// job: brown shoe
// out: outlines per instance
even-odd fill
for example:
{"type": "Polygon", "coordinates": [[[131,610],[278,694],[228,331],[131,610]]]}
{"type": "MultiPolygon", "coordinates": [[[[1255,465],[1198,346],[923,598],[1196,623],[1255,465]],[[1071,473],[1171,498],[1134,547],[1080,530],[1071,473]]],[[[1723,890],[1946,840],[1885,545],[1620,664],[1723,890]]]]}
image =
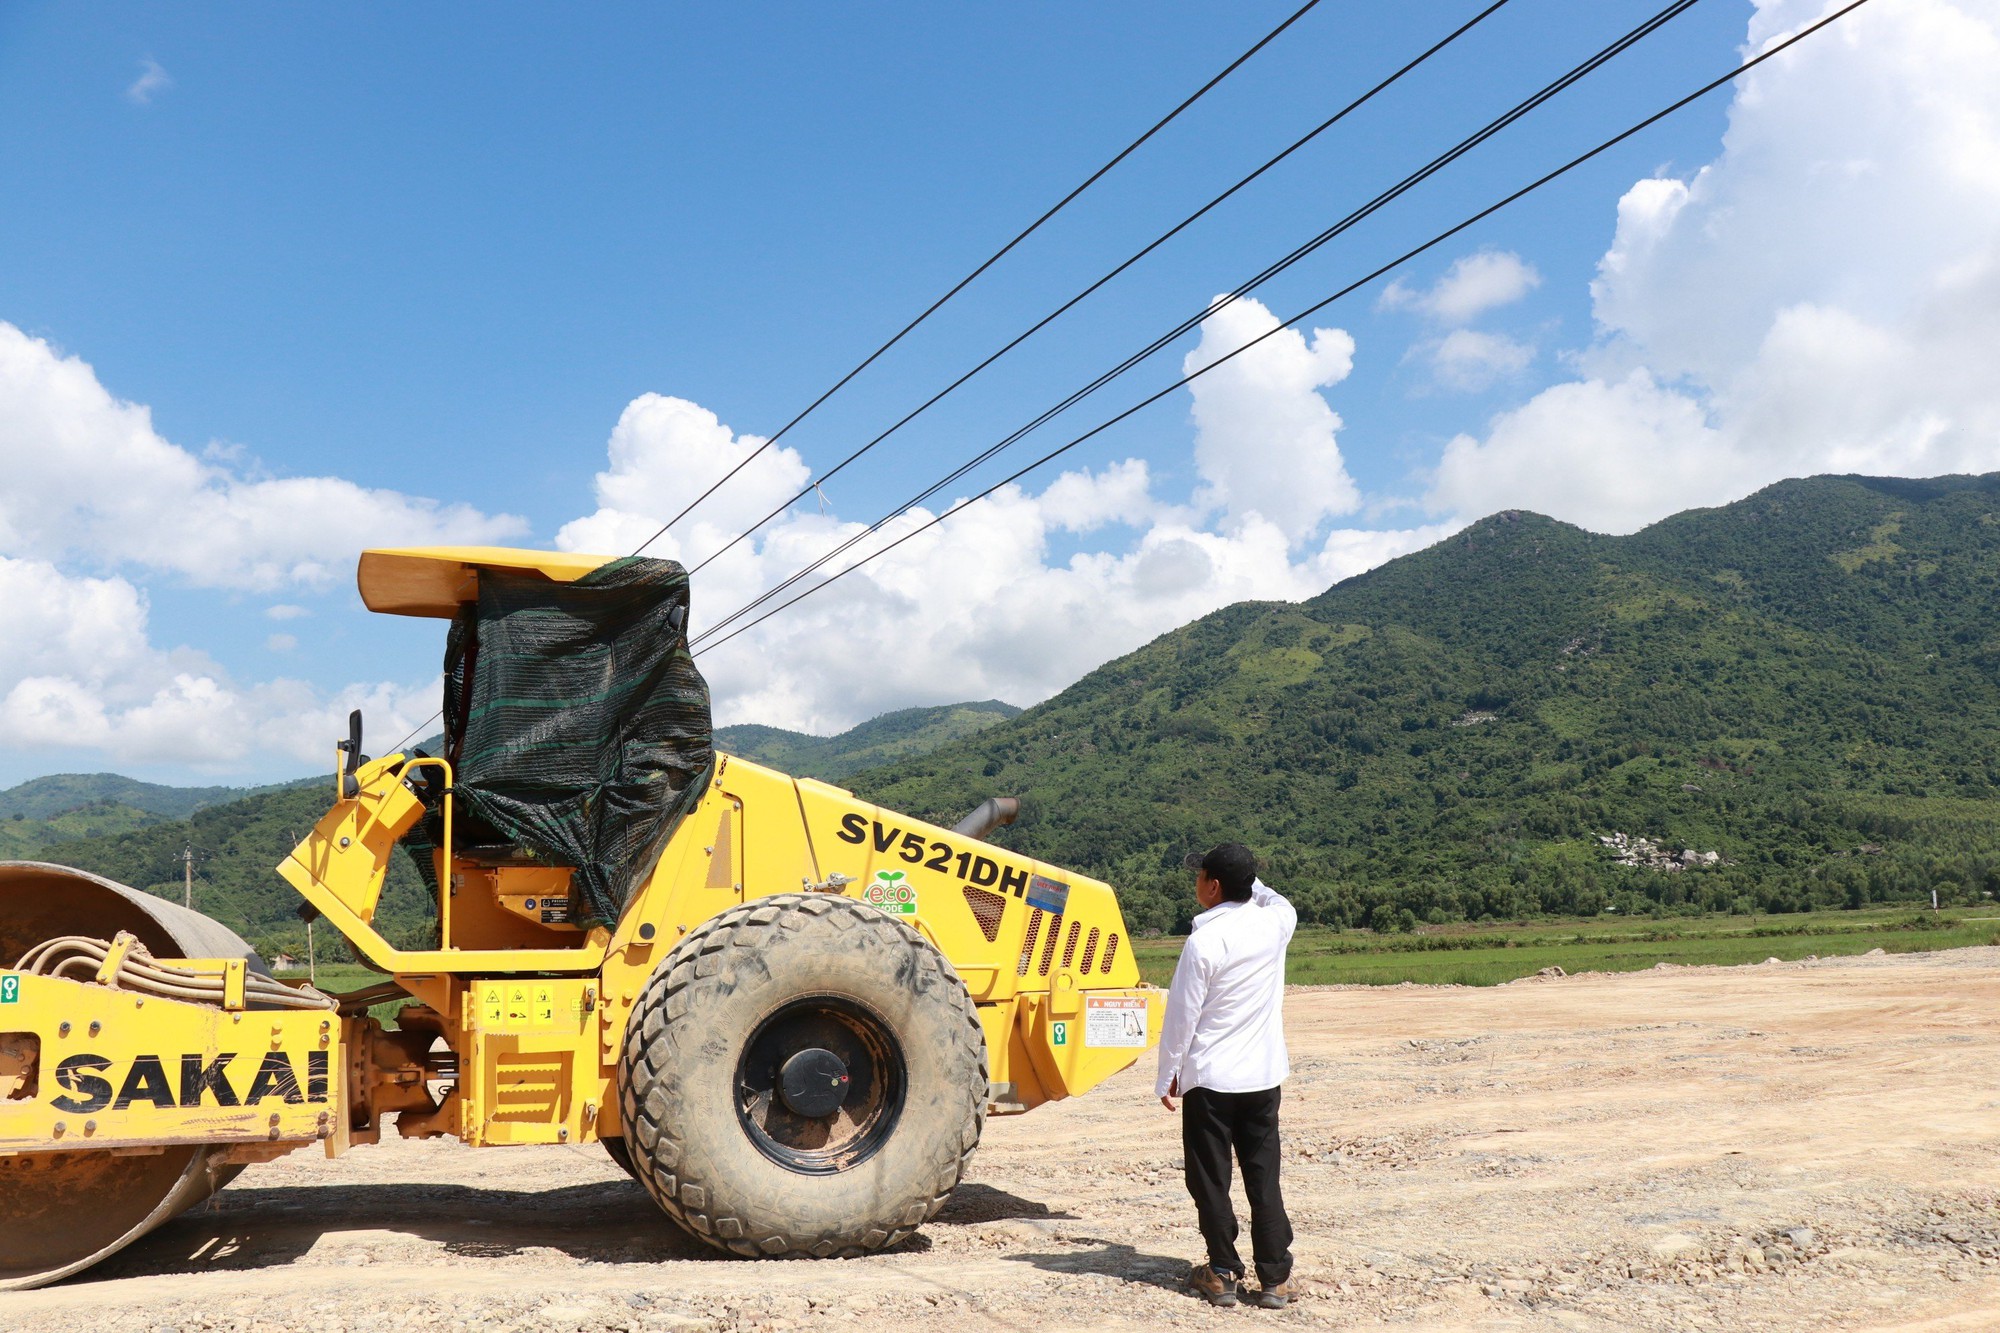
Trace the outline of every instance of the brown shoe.
{"type": "Polygon", "coordinates": [[[1258,1308],[1269,1309],[1285,1309],[1295,1294],[1294,1285],[1289,1280],[1274,1286],[1263,1286],[1254,1294],[1253,1302],[1258,1308]]]}
{"type": "Polygon", "coordinates": [[[1212,1305],[1227,1307],[1238,1304],[1239,1280],[1234,1274],[1214,1271],[1207,1263],[1191,1267],[1187,1280],[1189,1286],[1212,1305]]]}

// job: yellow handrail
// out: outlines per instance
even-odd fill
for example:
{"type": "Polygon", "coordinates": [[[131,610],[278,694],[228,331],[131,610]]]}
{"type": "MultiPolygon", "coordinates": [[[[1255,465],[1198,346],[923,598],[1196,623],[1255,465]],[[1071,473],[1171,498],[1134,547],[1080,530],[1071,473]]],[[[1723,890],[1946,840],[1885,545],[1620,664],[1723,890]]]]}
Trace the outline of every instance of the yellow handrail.
{"type": "Polygon", "coordinates": [[[441,949],[451,949],[450,914],[450,899],[452,895],[454,779],[453,771],[449,762],[441,758],[427,756],[410,759],[404,766],[405,777],[424,766],[432,766],[443,770],[445,782],[443,797],[443,831],[442,856],[438,878],[439,902],[439,945],[441,949]]]}

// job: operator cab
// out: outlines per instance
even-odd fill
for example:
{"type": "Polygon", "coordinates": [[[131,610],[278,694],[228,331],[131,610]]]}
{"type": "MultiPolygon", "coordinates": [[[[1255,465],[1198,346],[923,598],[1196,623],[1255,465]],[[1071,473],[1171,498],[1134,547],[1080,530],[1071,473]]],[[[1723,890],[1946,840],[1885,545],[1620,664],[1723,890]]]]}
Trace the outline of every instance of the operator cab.
{"type": "MultiPolygon", "coordinates": [[[[442,757],[410,754],[402,781],[424,802],[426,813],[404,838],[439,901],[441,948],[580,947],[590,926],[608,926],[654,863],[678,819],[700,798],[712,765],[708,692],[686,649],[687,577],[675,562],[491,547],[371,549],[360,558],[357,583],[364,603],[373,611],[448,620],[442,757]]],[[[361,742],[358,712],[343,743],[342,797],[354,797],[361,742]]]]}

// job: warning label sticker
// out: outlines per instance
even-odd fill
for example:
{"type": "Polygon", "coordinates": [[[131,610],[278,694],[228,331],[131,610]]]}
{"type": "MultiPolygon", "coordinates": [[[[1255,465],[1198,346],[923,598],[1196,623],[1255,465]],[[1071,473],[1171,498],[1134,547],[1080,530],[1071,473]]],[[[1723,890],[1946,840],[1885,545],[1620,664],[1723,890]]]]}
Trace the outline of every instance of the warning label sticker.
{"type": "Polygon", "coordinates": [[[1125,1048],[1144,1048],[1147,1040],[1147,1002],[1144,998],[1121,997],[1085,997],[1084,1045],[1088,1047],[1125,1048]]]}
{"type": "Polygon", "coordinates": [[[478,997],[483,1029],[490,1031],[517,1031],[554,1027],[556,1023],[554,987],[547,983],[525,982],[484,982],[479,985],[478,997]]]}
{"type": "Polygon", "coordinates": [[[18,1001],[20,993],[20,977],[13,975],[8,975],[0,978],[0,1004],[12,1004],[18,1001]]]}

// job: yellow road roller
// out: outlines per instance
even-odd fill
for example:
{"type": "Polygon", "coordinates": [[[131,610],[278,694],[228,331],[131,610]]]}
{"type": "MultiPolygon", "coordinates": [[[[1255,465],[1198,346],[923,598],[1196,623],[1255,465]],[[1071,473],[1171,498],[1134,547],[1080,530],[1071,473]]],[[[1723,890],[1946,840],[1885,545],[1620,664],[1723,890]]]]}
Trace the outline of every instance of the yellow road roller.
{"type": "Polygon", "coordinates": [[[1158,1042],[1163,993],[1142,984],[1118,902],[1108,885],[987,842],[1014,809],[998,797],[946,829],[868,803],[843,790],[712,751],[708,691],[687,648],[688,576],[674,562],[481,547],[366,551],[359,590],[372,611],[448,619],[441,753],[363,754],[359,713],[336,746],[331,809],[276,871],[382,980],[344,995],[277,978],[235,932],[182,906],[69,867],[0,862],[0,1044],[0,1290],[36,1286],[78,1272],[206,1198],[245,1167],[317,1143],[331,1156],[382,1135],[454,1136],[473,1146],[600,1143],[676,1223],[711,1246],[745,1257],[854,1256],[897,1244],[934,1215],[960,1180],[986,1120],[1089,1090],[1158,1042]],[[386,876],[395,856],[411,857],[437,908],[427,938],[390,940],[375,925],[386,876]],[[406,999],[386,1028],[369,1009],[406,999]]]}

